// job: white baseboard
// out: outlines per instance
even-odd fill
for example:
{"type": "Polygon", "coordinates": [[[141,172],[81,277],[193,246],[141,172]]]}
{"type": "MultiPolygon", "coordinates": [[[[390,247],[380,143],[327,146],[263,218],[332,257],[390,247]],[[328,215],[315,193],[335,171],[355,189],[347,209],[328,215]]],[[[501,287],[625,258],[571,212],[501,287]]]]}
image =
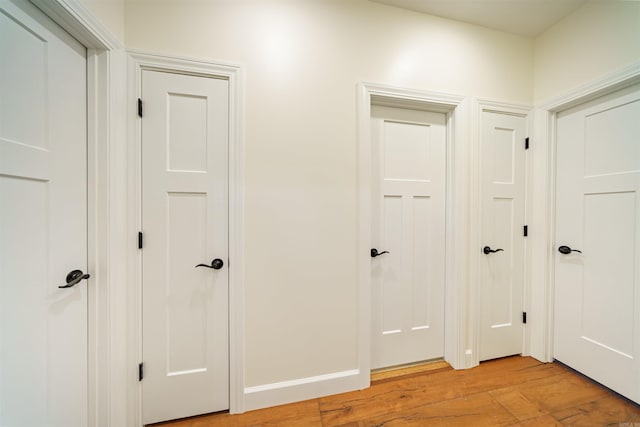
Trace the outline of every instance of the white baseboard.
{"type": "Polygon", "coordinates": [[[350,370],[317,376],[257,386],[247,387],[244,390],[244,409],[247,411],[307,400],[335,394],[358,390],[360,383],[360,372],[358,369],[350,370]]]}

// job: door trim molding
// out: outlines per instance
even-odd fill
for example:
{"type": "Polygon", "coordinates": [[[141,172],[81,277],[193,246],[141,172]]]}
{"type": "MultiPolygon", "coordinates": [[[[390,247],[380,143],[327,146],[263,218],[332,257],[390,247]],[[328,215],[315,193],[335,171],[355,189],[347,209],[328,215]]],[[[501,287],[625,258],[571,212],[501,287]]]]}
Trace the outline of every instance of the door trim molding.
{"type": "MultiPolygon", "coordinates": [[[[131,204],[129,236],[136,235],[141,228],[141,130],[136,101],[141,95],[141,76],[143,70],[152,70],[226,79],[229,83],[229,260],[229,364],[229,383],[230,413],[244,413],[244,277],[244,147],[242,131],[243,127],[243,71],[239,66],[217,63],[206,60],[173,57],[157,54],[135,51],[128,51],[129,63],[128,114],[130,150],[129,176],[131,181],[129,198],[131,204]]],[[[134,266],[133,277],[130,296],[132,327],[135,331],[130,352],[132,367],[141,361],[142,342],[141,335],[142,328],[141,297],[141,252],[135,249],[130,258],[134,266]]],[[[140,383],[136,383],[135,391],[136,425],[141,425],[141,408],[140,383]]]]}
{"type": "Polygon", "coordinates": [[[29,0],[34,4],[48,16],[86,47],[95,49],[110,50],[123,49],[122,43],[116,38],[93,16],[82,2],[78,0],[29,0]]]}
{"type": "MultiPolygon", "coordinates": [[[[524,105],[514,104],[479,98],[474,98],[472,120],[473,126],[472,163],[471,168],[472,184],[470,190],[471,197],[470,206],[471,227],[470,232],[470,291],[469,300],[470,346],[472,351],[471,364],[476,367],[479,362],[481,297],[480,292],[481,279],[480,272],[480,264],[482,256],[479,250],[483,244],[481,240],[482,211],[481,207],[482,187],[481,177],[482,167],[482,112],[487,111],[511,115],[526,118],[526,133],[528,137],[532,126],[532,107],[524,105]]],[[[526,239],[524,245],[524,252],[523,275],[524,279],[523,290],[523,309],[527,312],[530,283],[529,277],[530,267],[529,257],[530,249],[530,239],[526,239]]],[[[532,156],[525,155],[525,225],[530,217],[530,206],[532,175],[532,156]]],[[[524,327],[525,335],[523,339],[523,355],[528,355],[528,328],[524,327]]]]}
{"type": "Polygon", "coordinates": [[[467,323],[466,308],[468,295],[467,256],[468,251],[467,224],[467,208],[468,157],[467,100],[462,96],[402,88],[364,82],[357,85],[357,185],[358,193],[357,206],[358,212],[357,247],[358,295],[358,355],[359,387],[364,388],[370,387],[371,353],[371,285],[370,262],[371,234],[371,153],[370,124],[371,104],[419,109],[445,113],[447,117],[446,223],[445,274],[445,359],[456,369],[471,367],[467,349],[467,323]]]}
{"type": "Polygon", "coordinates": [[[554,267],[556,160],[556,142],[555,133],[558,113],[567,109],[640,82],[640,62],[636,62],[568,92],[537,107],[534,112],[534,176],[539,177],[533,185],[532,192],[536,200],[533,200],[531,214],[534,229],[546,230],[544,234],[533,236],[531,251],[531,283],[540,283],[544,286],[532,287],[530,294],[530,307],[532,318],[541,320],[530,323],[530,355],[546,363],[553,361],[554,309],[554,302],[553,298],[555,286],[554,280],[555,272],[554,267]]]}

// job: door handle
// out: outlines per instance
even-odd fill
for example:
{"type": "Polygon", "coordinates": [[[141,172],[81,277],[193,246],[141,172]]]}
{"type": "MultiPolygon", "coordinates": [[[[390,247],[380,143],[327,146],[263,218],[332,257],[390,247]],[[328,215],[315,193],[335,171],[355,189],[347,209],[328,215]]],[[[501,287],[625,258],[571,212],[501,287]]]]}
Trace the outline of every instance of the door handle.
{"type": "Polygon", "coordinates": [[[571,252],[575,252],[582,253],[582,251],[580,250],[573,249],[568,246],[563,245],[563,246],[558,247],[558,251],[563,254],[570,254],[571,252]]]}
{"type": "Polygon", "coordinates": [[[486,254],[494,253],[499,252],[504,250],[502,249],[498,249],[492,250],[489,246],[485,246],[483,249],[483,253],[486,254]]]}
{"type": "Polygon", "coordinates": [[[211,265],[203,264],[199,264],[194,267],[204,267],[211,268],[217,270],[221,269],[223,267],[224,263],[221,259],[217,258],[213,260],[212,259],[211,265]]]}
{"type": "Polygon", "coordinates": [[[58,288],[69,288],[74,286],[80,282],[81,280],[88,279],[90,278],[90,274],[85,274],[80,270],[74,270],[70,272],[69,272],[67,276],[66,277],[66,285],[58,286],[58,288]]]}
{"type": "Polygon", "coordinates": [[[379,251],[375,248],[372,248],[370,252],[372,258],[374,258],[383,254],[385,254],[390,253],[387,251],[377,252],[379,251]]]}

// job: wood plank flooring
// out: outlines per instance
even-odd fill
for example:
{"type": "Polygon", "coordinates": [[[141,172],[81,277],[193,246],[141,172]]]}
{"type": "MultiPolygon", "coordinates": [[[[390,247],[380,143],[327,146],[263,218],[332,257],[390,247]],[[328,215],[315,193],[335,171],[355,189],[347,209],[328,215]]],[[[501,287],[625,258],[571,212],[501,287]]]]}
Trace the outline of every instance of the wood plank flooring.
{"type": "Polygon", "coordinates": [[[157,424],[153,427],[212,427],[275,426],[298,427],[330,426],[334,427],[405,426],[533,426],[537,427],[556,426],[590,426],[640,427],[640,407],[558,363],[543,364],[530,357],[515,356],[483,363],[477,368],[457,371],[445,368],[375,381],[369,389],[347,393],[271,408],[253,411],[238,415],[216,414],[157,424]]]}

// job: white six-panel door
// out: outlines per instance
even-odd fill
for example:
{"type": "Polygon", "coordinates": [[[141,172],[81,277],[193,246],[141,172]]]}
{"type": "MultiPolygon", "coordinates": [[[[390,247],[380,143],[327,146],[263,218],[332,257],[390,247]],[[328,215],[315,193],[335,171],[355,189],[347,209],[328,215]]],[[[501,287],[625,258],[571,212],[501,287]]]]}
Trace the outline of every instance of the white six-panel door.
{"type": "Polygon", "coordinates": [[[525,157],[526,117],[510,114],[483,110],[481,118],[481,224],[480,237],[481,247],[477,248],[481,256],[479,361],[521,353],[523,346],[523,325],[522,321],[523,305],[524,270],[525,180],[525,157]]]}
{"type": "Polygon", "coordinates": [[[640,86],[632,87],[559,113],[557,123],[557,162],[555,266],[554,357],[631,399],[640,403],[640,246],[640,86]]]}
{"type": "Polygon", "coordinates": [[[144,70],[142,74],[143,115],[142,120],[142,223],[144,238],[142,251],[143,291],[143,420],[145,424],[223,410],[229,408],[228,308],[228,80],[144,70]]]}
{"type": "Polygon", "coordinates": [[[446,120],[445,114],[423,111],[377,106],[372,106],[371,126],[373,168],[372,245],[379,252],[390,252],[372,258],[372,342],[371,365],[373,369],[444,357],[445,222],[446,120]]]}
{"type": "Polygon", "coordinates": [[[0,1],[0,426],[45,426],[80,427],[88,425],[87,376],[87,287],[90,283],[83,279],[73,287],[65,288],[67,273],[77,269],[87,273],[87,202],[86,49],[26,1],[0,1]]]}

